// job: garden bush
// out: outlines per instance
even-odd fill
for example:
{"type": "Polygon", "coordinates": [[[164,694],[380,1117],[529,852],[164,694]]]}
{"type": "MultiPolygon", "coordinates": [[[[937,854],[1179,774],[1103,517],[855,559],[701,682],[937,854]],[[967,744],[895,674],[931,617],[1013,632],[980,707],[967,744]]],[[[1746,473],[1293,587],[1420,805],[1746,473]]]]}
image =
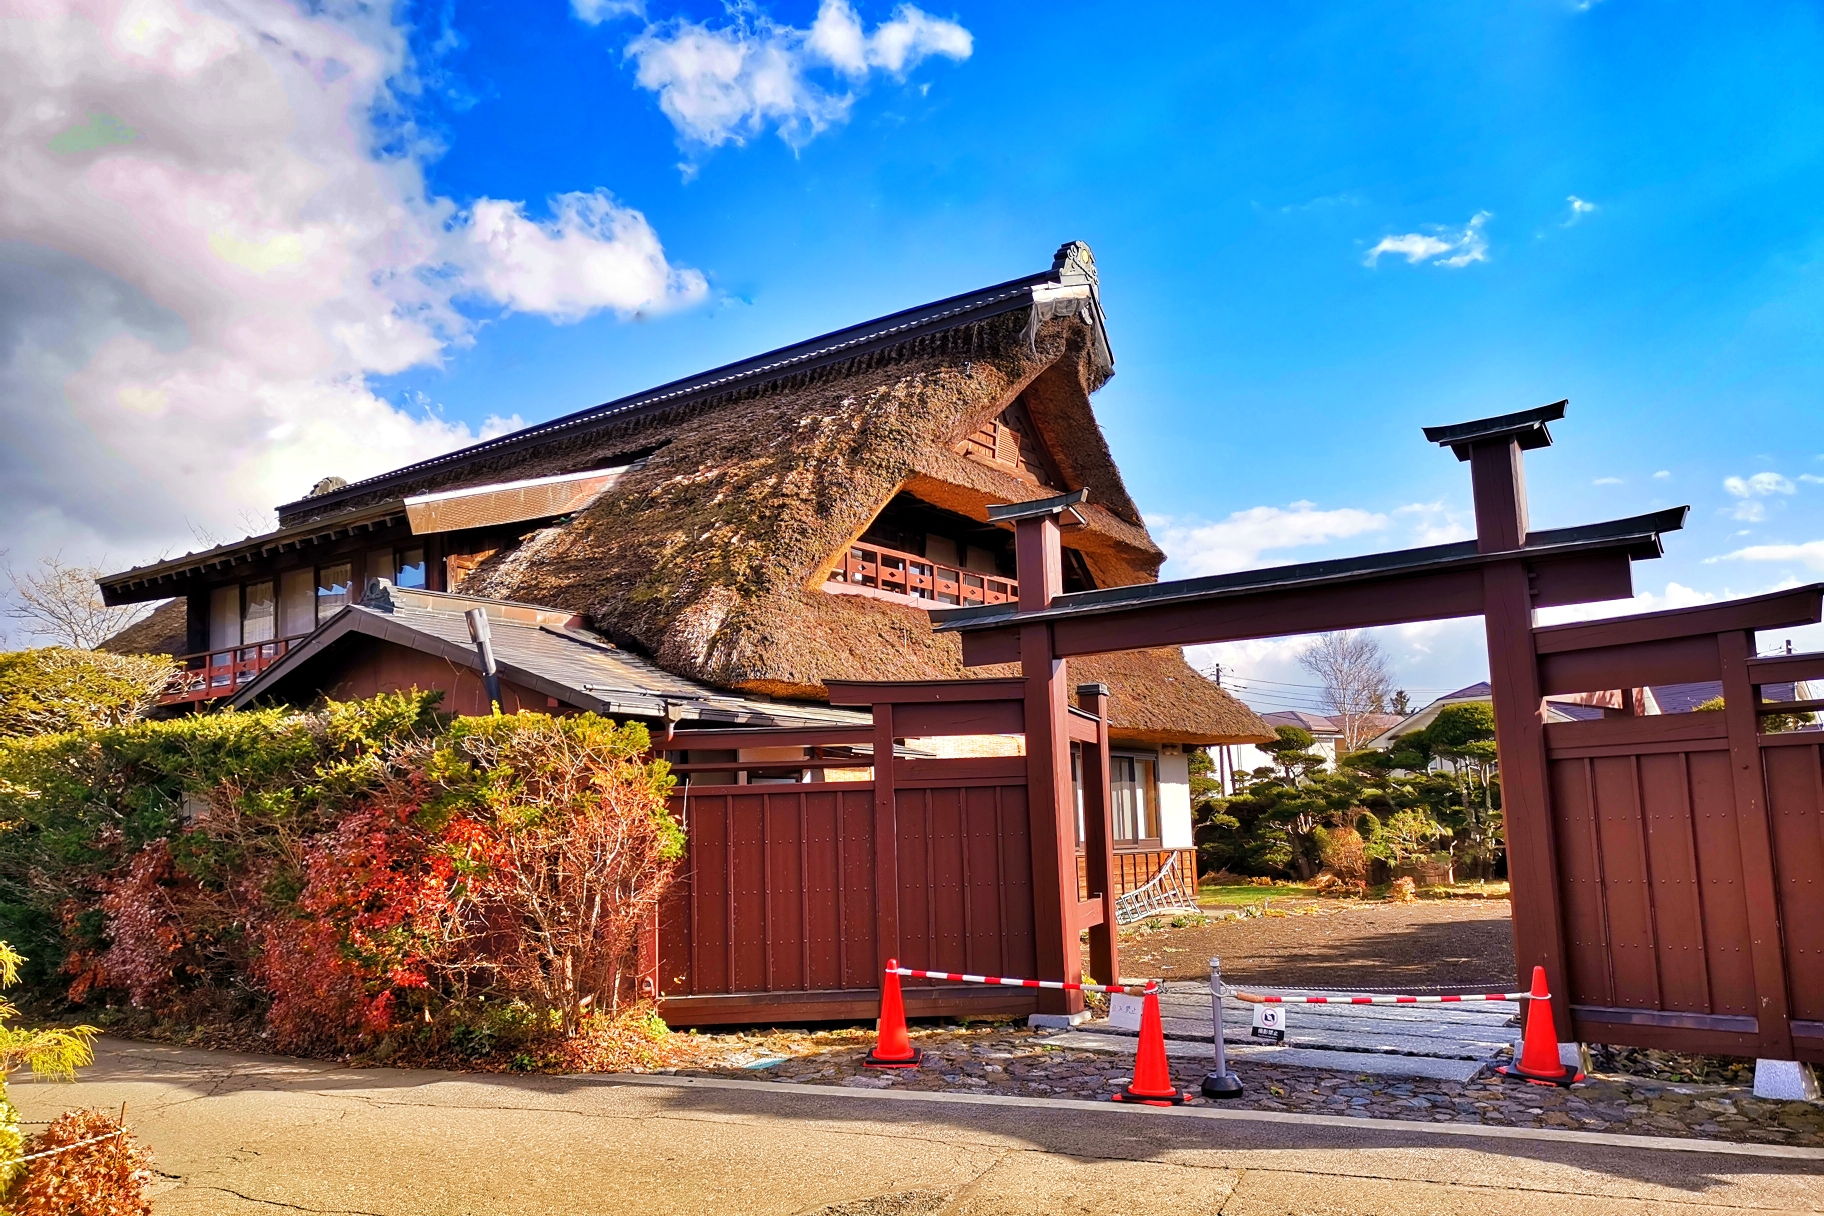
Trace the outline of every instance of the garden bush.
{"type": "Polygon", "coordinates": [[[9,1216],[149,1216],[152,1210],[145,1193],[156,1175],[150,1151],[125,1130],[114,1114],[79,1109],[63,1114],[29,1144],[31,1153],[41,1153],[69,1146],[66,1150],[29,1163],[29,1172],[5,1196],[9,1216]]]}
{"type": "Polygon", "coordinates": [[[216,714],[0,742],[0,931],[28,943],[37,963],[26,978],[35,996],[89,1006],[120,1001],[169,1020],[261,1023],[282,1049],[333,1053],[427,1044],[455,1050],[543,1034],[579,1035],[593,1010],[613,1019],[634,994],[638,930],[663,893],[684,842],[665,805],[672,781],[664,762],[649,760],[646,729],[589,715],[443,718],[432,695],[411,692],[295,713],[274,710],[216,714]]]}

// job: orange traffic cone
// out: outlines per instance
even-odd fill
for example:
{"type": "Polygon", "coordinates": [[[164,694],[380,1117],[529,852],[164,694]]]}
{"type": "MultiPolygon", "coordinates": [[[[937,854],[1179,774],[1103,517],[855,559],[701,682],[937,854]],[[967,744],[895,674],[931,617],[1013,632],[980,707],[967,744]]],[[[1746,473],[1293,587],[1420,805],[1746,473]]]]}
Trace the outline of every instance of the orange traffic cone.
{"type": "Polygon", "coordinates": [[[1112,1095],[1113,1101],[1162,1106],[1182,1104],[1188,1095],[1175,1089],[1169,1071],[1156,983],[1150,980],[1145,987],[1137,1056],[1133,1080],[1119,1093],[1112,1095]]]}
{"type": "Polygon", "coordinates": [[[910,1045],[906,1022],[896,959],[888,959],[883,980],[876,1046],[863,1060],[864,1067],[883,1069],[909,1069],[918,1068],[923,1051],[910,1045]]]}
{"type": "Polygon", "coordinates": [[[1564,1064],[1561,1060],[1544,968],[1535,965],[1526,1014],[1521,1058],[1516,1065],[1498,1067],[1496,1072],[1511,1079],[1566,1087],[1586,1079],[1584,1074],[1564,1064]]]}

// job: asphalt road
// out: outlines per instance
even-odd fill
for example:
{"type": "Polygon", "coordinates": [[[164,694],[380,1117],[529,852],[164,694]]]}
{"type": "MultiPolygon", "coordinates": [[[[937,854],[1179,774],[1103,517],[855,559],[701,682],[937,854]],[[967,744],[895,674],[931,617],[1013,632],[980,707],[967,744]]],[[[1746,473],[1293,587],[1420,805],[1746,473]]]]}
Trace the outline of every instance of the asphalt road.
{"type": "Polygon", "coordinates": [[[482,1075],[367,1069],[103,1040],[96,1065],[75,1085],[14,1083],[13,1096],[29,1120],[78,1105],[117,1109],[123,1103],[167,1175],[154,1204],[159,1216],[253,1216],[295,1211],[383,1216],[552,1216],[588,1213],[818,1213],[828,1216],[921,1216],[927,1214],[1162,1212],[1261,1216],[1342,1213],[1612,1213],[1824,1210],[1824,1159],[1647,1150],[1575,1139],[1508,1139],[1295,1122],[1195,1117],[1100,1106],[913,1101],[868,1091],[482,1075]]]}

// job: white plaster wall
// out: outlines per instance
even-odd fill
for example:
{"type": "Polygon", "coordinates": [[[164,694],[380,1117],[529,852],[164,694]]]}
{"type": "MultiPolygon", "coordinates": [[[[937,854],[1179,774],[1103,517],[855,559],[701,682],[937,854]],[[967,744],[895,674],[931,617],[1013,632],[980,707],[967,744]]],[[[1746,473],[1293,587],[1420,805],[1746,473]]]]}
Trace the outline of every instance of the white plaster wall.
{"type": "Polygon", "coordinates": [[[1179,748],[1162,748],[1157,762],[1161,840],[1161,847],[1165,849],[1188,849],[1194,847],[1188,765],[1188,759],[1179,748]]]}

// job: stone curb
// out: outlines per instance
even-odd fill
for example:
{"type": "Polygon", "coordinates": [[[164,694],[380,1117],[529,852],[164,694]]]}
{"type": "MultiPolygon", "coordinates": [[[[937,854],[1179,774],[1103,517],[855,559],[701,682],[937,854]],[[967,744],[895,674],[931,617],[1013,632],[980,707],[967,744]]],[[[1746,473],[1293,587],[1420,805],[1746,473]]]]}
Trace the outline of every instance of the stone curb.
{"type": "Polygon", "coordinates": [[[1153,1108],[1083,1100],[949,1092],[889,1091],[820,1085],[793,1085],[767,1081],[629,1074],[565,1074],[563,1080],[601,1084],[626,1084],[679,1089],[712,1089],[785,1095],[1094,1112],[1118,1117],[1151,1115],[1204,1120],[1272,1123],[1415,1135],[1486,1138],[1591,1145],[1650,1151],[1824,1161],[1824,1148],[1818,1148],[1557,1129],[1523,1128],[1189,1106],[1153,1108]]]}

